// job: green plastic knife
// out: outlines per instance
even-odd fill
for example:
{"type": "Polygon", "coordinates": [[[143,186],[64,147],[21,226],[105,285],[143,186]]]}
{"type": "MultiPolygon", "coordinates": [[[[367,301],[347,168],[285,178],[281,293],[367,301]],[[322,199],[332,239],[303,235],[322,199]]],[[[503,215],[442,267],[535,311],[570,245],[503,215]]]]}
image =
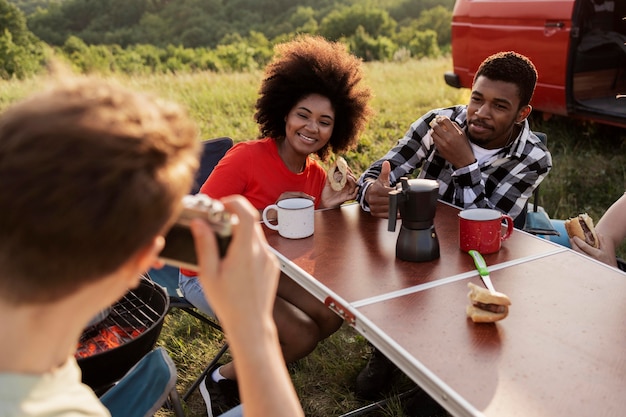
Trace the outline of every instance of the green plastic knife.
{"type": "Polygon", "coordinates": [[[473,259],[476,267],[482,280],[487,288],[490,292],[495,293],[496,291],[490,279],[489,272],[485,260],[479,252],[475,250],[471,250],[467,252],[473,259]]]}

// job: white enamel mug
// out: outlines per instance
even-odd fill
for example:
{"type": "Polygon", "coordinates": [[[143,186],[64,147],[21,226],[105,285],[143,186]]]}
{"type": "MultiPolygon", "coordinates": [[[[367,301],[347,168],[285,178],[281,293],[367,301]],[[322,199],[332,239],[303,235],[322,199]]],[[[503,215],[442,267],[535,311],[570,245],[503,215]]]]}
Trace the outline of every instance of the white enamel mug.
{"type": "Polygon", "coordinates": [[[308,237],[312,235],[314,231],[314,201],[304,198],[288,198],[266,207],[263,211],[262,215],[263,221],[267,227],[278,232],[282,237],[293,239],[299,239],[308,237]],[[276,223],[272,223],[272,220],[268,219],[268,214],[272,211],[276,211],[276,223]]]}

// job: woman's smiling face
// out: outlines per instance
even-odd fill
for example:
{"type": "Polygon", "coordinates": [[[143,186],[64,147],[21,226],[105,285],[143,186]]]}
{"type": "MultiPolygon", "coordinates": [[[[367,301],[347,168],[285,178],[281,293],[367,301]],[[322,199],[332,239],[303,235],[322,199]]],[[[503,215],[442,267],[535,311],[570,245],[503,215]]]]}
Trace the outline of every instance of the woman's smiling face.
{"type": "Polygon", "coordinates": [[[286,142],[297,154],[308,155],[314,153],[326,145],[331,138],[334,126],[335,113],[332,105],[330,101],[327,97],[316,94],[311,94],[298,101],[286,116],[285,121],[286,142]]]}

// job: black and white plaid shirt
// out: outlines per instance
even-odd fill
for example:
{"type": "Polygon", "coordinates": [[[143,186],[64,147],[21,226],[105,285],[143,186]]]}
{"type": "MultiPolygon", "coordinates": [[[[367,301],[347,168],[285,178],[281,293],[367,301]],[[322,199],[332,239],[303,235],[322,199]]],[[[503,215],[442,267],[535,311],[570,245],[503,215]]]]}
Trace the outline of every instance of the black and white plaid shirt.
{"type": "Polygon", "coordinates": [[[409,176],[414,170],[419,169],[418,178],[434,179],[438,181],[440,199],[461,208],[494,208],[515,218],[521,213],[533,191],[547,175],[552,166],[551,156],[547,148],[535,134],[531,132],[527,121],[523,121],[523,128],[517,138],[509,145],[501,149],[481,163],[477,162],[455,170],[453,166],[440,155],[434,145],[429,133],[430,129],[429,123],[438,115],[445,115],[458,124],[462,129],[466,129],[467,106],[455,106],[432,110],[413,123],[403,138],[381,159],[372,164],[361,176],[357,182],[360,186],[357,199],[365,211],[369,211],[368,203],[363,199],[372,180],[376,180],[380,174],[383,161],[388,160],[391,166],[390,182],[392,187],[404,176],[409,176]]]}

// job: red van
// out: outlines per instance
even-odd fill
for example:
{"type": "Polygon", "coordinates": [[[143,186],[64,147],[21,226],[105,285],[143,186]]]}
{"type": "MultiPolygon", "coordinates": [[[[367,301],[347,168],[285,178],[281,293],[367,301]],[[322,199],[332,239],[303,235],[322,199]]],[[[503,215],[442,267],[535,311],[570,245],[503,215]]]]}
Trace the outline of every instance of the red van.
{"type": "Polygon", "coordinates": [[[534,109],[543,113],[547,117],[553,114],[576,117],[626,128],[626,98],[617,98],[621,94],[626,94],[626,22],[626,0],[457,0],[453,11],[452,30],[452,54],[454,71],[445,73],[446,84],[459,88],[471,88],[473,76],[482,60],[493,53],[512,50],[528,56],[536,66],[539,75],[537,87],[532,102],[534,109]]]}

